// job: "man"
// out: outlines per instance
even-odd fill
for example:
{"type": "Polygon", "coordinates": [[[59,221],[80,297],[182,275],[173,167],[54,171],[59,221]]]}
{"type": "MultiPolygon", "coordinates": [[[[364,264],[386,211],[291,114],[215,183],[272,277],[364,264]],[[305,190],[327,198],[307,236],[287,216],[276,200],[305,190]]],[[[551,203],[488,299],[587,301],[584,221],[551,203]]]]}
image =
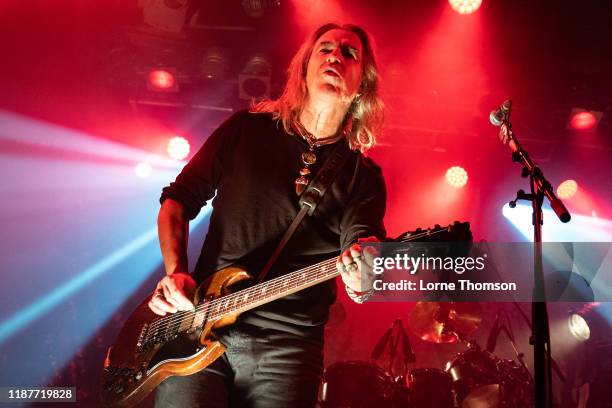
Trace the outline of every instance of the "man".
{"type": "MultiPolygon", "coordinates": [[[[378,74],[371,42],[363,29],[352,25],[327,24],[319,28],[298,52],[291,63],[287,85],[280,98],[255,104],[249,112],[238,112],[218,128],[170,186],[163,190],[158,221],[160,244],[167,276],[160,281],[148,306],[159,315],[190,309],[196,284],[223,267],[238,263],[256,276],[271,254],[299,209],[299,195],[335,147],[350,149],[349,158],[313,215],[305,218],[266,278],[272,278],[332,257],[342,249],[337,265],[349,297],[360,303],[371,294],[372,273],[357,241],[382,239],[385,235],[383,220],[386,198],[384,182],[379,167],[361,154],[373,145],[382,121],[382,104],[378,95],[378,74]],[[210,225],[193,277],[188,273],[186,256],[188,223],[214,195],[210,225]]],[[[226,353],[207,368],[191,376],[169,378],[158,387],[156,405],[160,407],[314,407],[322,369],[323,327],[335,297],[335,282],[328,281],[242,314],[235,324],[216,334],[227,348],[226,353]]]]}

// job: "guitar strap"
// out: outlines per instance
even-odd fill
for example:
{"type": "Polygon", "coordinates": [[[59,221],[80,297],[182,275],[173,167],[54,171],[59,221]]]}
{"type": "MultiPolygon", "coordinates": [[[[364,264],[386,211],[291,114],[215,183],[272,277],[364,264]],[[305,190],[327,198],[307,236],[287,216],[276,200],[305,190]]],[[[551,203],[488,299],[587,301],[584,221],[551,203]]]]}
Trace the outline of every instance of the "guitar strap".
{"type": "Polygon", "coordinates": [[[348,159],[351,152],[345,143],[342,142],[337,144],[323,165],[317,173],[316,177],[312,180],[302,194],[299,200],[300,210],[294,218],[271,256],[259,274],[258,282],[260,283],[264,281],[269,271],[281,253],[285,246],[297,229],[303,219],[307,215],[312,216],[316,208],[331,185],[338,175],[341,169],[348,159]]]}

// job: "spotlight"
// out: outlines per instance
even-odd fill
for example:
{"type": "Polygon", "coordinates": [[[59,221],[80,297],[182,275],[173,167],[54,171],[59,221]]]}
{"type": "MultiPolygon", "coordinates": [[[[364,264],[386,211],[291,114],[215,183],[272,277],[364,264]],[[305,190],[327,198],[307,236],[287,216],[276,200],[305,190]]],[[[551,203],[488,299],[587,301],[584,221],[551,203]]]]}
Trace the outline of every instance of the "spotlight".
{"type": "Polygon", "coordinates": [[[450,5],[453,10],[460,14],[471,14],[475,12],[480,6],[483,0],[449,0],[450,5]]]}
{"type": "Polygon", "coordinates": [[[239,97],[244,100],[268,98],[270,97],[271,78],[271,65],[263,55],[258,54],[251,57],[247,62],[243,70],[239,75],[239,97]]]}
{"type": "Polygon", "coordinates": [[[223,79],[226,75],[229,68],[229,62],[227,50],[217,47],[213,47],[205,50],[200,68],[200,72],[203,77],[207,79],[223,79]]]}
{"type": "Polygon", "coordinates": [[[460,188],[464,187],[467,183],[468,179],[468,175],[466,171],[462,167],[458,166],[453,166],[447,170],[445,177],[448,183],[452,186],[456,188],[460,188]]]}
{"type": "Polygon", "coordinates": [[[141,178],[147,178],[151,175],[152,171],[152,167],[147,163],[146,162],[142,162],[138,164],[137,164],[134,169],[136,175],[141,178]]]}
{"type": "Polygon", "coordinates": [[[189,154],[190,150],[190,145],[188,141],[184,138],[180,136],[177,136],[170,139],[167,146],[167,151],[170,157],[176,160],[182,160],[186,158],[189,154]]]}
{"type": "Polygon", "coordinates": [[[590,329],[585,319],[581,315],[576,313],[572,313],[568,319],[568,327],[570,332],[574,338],[580,341],[587,341],[590,337],[590,329]]]}
{"type": "Polygon", "coordinates": [[[148,76],[147,89],[155,91],[166,92],[178,92],[178,84],[176,80],[176,68],[156,68],[149,71],[148,76]]]}
{"type": "Polygon", "coordinates": [[[570,114],[570,118],[567,125],[568,128],[578,130],[591,130],[596,128],[603,114],[602,112],[593,111],[589,111],[581,108],[573,108],[570,114]]]}
{"type": "Polygon", "coordinates": [[[566,180],[560,184],[557,189],[557,196],[562,199],[568,199],[572,197],[576,194],[578,187],[577,182],[573,180],[566,180]]]}

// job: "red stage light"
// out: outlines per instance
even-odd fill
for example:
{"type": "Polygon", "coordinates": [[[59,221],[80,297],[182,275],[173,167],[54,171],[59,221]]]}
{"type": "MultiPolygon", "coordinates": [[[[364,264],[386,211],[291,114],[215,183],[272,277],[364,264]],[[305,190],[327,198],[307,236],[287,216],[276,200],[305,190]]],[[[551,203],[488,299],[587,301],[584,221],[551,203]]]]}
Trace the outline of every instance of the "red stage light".
{"type": "Polygon", "coordinates": [[[467,183],[468,179],[468,175],[465,169],[459,166],[453,166],[447,170],[446,175],[446,179],[448,183],[452,186],[456,188],[460,188],[464,187],[467,183]]]}
{"type": "Polygon", "coordinates": [[[557,196],[562,199],[568,199],[572,197],[576,194],[578,187],[577,182],[573,180],[566,180],[560,184],[557,189],[557,196]]]}
{"type": "Polygon", "coordinates": [[[454,10],[460,14],[469,14],[474,13],[480,6],[483,0],[449,0],[450,7],[454,10]]]}
{"type": "Polygon", "coordinates": [[[176,160],[182,160],[186,158],[189,154],[190,150],[190,145],[187,139],[180,136],[177,136],[170,139],[168,143],[167,150],[170,157],[176,160]]]}
{"type": "Polygon", "coordinates": [[[581,111],[573,114],[570,120],[570,127],[574,129],[581,130],[587,130],[592,129],[596,126],[597,122],[597,118],[592,112],[586,111],[581,111]]]}
{"type": "Polygon", "coordinates": [[[166,70],[159,69],[150,71],[148,79],[151,86],[156,89],[163,90],[171,90],[175,85],[175,78],[173,74],[166,70]]]}

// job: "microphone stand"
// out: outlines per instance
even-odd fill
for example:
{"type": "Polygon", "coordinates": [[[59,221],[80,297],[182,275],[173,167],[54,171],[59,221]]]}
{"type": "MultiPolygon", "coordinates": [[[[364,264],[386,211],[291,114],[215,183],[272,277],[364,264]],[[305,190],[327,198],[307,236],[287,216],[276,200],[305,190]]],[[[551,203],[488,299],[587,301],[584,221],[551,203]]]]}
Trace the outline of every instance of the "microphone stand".
{"type": "Polygon", "coordinates": [[[545,196],[550,201],[551,207],[562,222],[569,222],[571,216],[561,201],[556,196],[552,187],[539,167],[533,163],[528,154],[522,147],[514,135],[510,121],[511,101],[507,99],[498,110],[491,113],[491,123],[500,126],[499,136],[502,142],[509,145],[512,152],[512,161],[522,164],[522,177],[529,177],[531,193],[527,194],[522,190],[518,190],[516,199],[510,202],[510,207],[514,208],[518,200],[531,201],[533,211],[532,222],[534,226],[534,284],[532,306],[532,334],[530,338],[530,343],[534,348],[534,360],[535,408],[552,408],[551,350],[548,313],[546,303],[542,256],[542,229],[543,221],[542,204],[545,196]],[[501,125],[494,119],[501,120],[501,125]]]}

